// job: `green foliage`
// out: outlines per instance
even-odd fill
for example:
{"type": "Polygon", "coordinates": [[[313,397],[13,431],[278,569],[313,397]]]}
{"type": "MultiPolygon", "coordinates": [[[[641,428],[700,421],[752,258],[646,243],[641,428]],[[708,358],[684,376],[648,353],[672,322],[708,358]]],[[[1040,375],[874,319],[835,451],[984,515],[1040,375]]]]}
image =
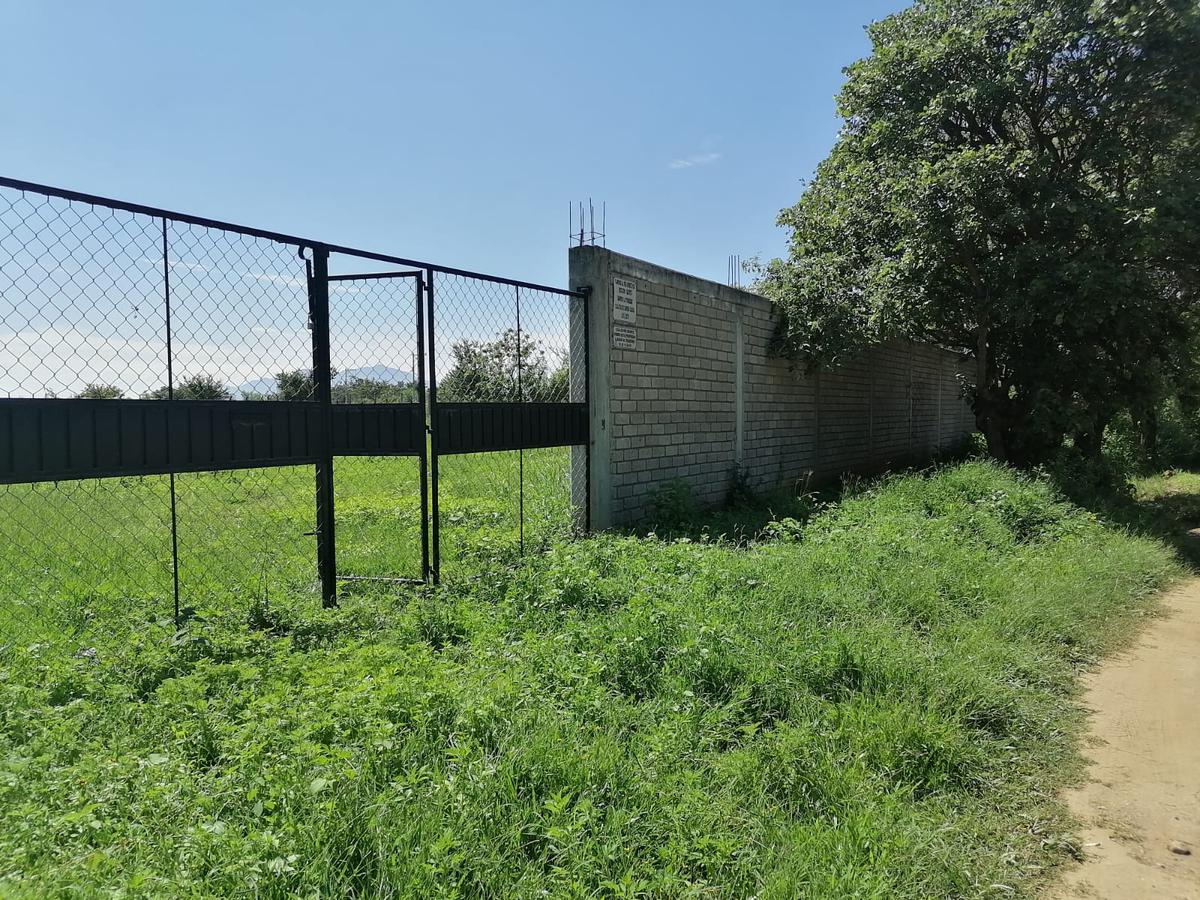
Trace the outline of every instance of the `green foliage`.
{"type": "Polygon", "coordinates": [[[315,385],[312,370],[295,370],[281,372],[275,375],[276,387],[275,398],[286,401],[306,401],[315,399],[315,385]]]}
{"type": "Polygon", "coordinates": [[[1152,407],[1142,409],[1140,421],[1127,411],[1116,416],[1106,431],[1103,449],[1104,457],[1119,464],[1130,473],[1143,473],[1170,468],[1193,468],[1200,465],[1200,409],[1183,403],[1178,396],[1168,396],[1152,407]],[[1151,426],[1154,431],[1147,435],[1147,426],[1151,426]]]}
{"type": "Polygon", "coordinates": [[[542,343],[510,328],[494,342],[458,341],[452,347],[453,361],[449,370],[437,386],[439,400],[445,402],[565,402],[569,393],[567,359],[561,353],[556,365],[551,369],[551,356],[542,343]]]}
{"type": "MultiPolygon", "coordinates": [[[[342,380],[335,379],[331,387],[331,401],[336,403],[417,403],[417,393],[415,384],[411,382],[396,383],[360,376],[342,380]]],[[[296,401],[315,400],[315,386],[311,370],[303,369],[281,372],[275,376],[277,386],[275,393],[259,399],[274,399],[296,401]]],[[[337,370],[331,370],[332,376],[337,376],[337,370]]]]}
{"type": "MultiPolygon", "coordinates": [[[[194,400],[230,400],[232,396],[228,388],[219,378],[205,374],[198,374],[185,379],[175,386],[173,394],[175,399],[194,400]]],[[[170,393],[166,385],[143,394],[143,399],[161,400],[167,399],[170,393]]]]}
{"type": "Polygon", "coordinates": [[[835,148],[801,198],[779,221],[793,232],[789,258],[768,265],[760,287],[787,311],[780,346],[813,366],[833,362],[872,341],[906,336],[968,351],[976,362],[974,409],[994,455],[1023,463],[1048,458],[1067,435],[1094,456],[1105,425],[1117,411],[1155,395],[1164,371],[1194,332],[1188,313],[1197,296],[1197,237],[1200,231],[1200,8],[1189,0],[920,0],[913,7],[869,26],[873,55],[851,66],[838,103],[845,125],[835,148]]]}
{"type": "Polygon", "coordinates": [[[681,478],[675,478],[655,488],[649,499],[650,513],[648,525],[669,532],[689,527],[695,520],[699,511],[699,506],[688,482],[681,478]]]}
{"type": "Polygon", "coordinates": [[[120,399],[124,397],[124,392],[119,388],[114,386],[96,383],[88,383],[77,396],[79,399],[120,399]]]}
{"type": "MultiPolygon", "coordinates": [[[[949,897],[1033,894],[1034,874],[1064,858],[1069,822],[1050,797],[1073,769],[1067,738],[1079,725],[1073,674],[1121,633],[1148,593],[1177,572],[1168,552],[1061,502],[1048,485],[985,463],[872,484],[807,520],[801,540],[765,540],[746,546],[608,535],[543,549],[519,565],[444,589],[348,594],[340,610],[324,611],[304,592],[202,608],[174,644],[148,624],[117,640],[94,623],[0,648],[0,891],[10,895],[476,897],[521,896],[949,897]]],[[[356,515],[377,515],[367,482],[356,515]]]]}
{"type": "Polygon", "coordinates": [[[361,377],[356,377],[332,386],[332,402],[337,403],[416,403],[418,399],[416,386],[413,382],[402,383],[388,382],[377,379],[361,377]]]}

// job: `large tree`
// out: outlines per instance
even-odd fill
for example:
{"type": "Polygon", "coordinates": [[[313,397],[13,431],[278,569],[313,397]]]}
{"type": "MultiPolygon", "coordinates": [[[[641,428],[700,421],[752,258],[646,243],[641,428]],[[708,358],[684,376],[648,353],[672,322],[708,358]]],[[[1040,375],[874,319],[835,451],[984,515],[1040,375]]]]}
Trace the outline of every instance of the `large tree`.
{"type": "Polygon", "coordinates": [[[1070,433],[1082,448],[1095,451],[1110,416],[1153,391],[1166,360],[1189,335],[1187,308],[1196,298],[1200,225],[1200,6],[1193,0],[920,0],[913,7],[868,27],[873,54],[850,67],[838,104],[845,127],[797,205],[781,213],[781,223],[792,230],[789,258],[768,264],[761,285],[786,311],[780,346],[813,365],[828,364],[866,343],[900,335],[966,351],[975,361],[973,401],[978,423],[994,455],[1024,463],[1047,455],[1070,433]]]}

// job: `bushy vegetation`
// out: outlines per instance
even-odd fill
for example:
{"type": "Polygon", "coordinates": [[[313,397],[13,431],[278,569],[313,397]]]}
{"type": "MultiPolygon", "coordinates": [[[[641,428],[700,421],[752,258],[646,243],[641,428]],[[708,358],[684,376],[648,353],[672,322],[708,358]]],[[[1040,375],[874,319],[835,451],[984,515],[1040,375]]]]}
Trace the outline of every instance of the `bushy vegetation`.
{"type": "Polygon", "coordinates": [[[877,483],[751,544],[606,535],[552,548],[486,579],[440,589],[351,597],[340,610],[320,612],[310,596],[200,611],[173,644],[147,638],[84,644],[68,629],[57,640],[0,649],[0,889],[17,896],[576,896],[951,897],[1028,895],[1039,873],[1071,852],[1067,828],[1051,792],[1072,772],[1075,674],[1147,608],[1145,596],[1178,572],[1166,548],[1116,529],[1059,500],[1049,485],[982,462],[877,483]]]}
{"type": "Polygon", "coordinates": [[[452,345],[450,367],[438,383],[438,399],[443,402],[566,402],[569,398],[569,364],[565,352],[548,350],[543,342],[509,328],[494,341],[461,340],[452,345]]]}
{"type": "Polygon", "coordinates": [[[839,100],[843,132],[797,204],[779,217],[792,234],[788,258],[767,265],[761,286],[787,313],[779,344],[788,354],[823,365],[877,340],[905,336],[962,351],[973,361],[973,406],[992,455],[1026,466],[1051,460],[1066,438],[1094,459],[1106,426],[1119,412],[1130,414],[1152,433],[1154,405],[1178,385],[1176,375],[1195,371],[1200,274],[1200,7],[1192,0],[921,0],[867,27],[873,53],[850,67],[839,100]]]}

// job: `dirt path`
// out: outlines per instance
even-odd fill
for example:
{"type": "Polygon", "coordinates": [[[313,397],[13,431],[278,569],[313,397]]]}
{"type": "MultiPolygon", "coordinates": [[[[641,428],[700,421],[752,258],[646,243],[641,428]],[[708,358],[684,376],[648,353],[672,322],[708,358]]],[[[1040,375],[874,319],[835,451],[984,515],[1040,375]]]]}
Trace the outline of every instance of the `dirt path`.
{"type": "Polygon", "coordinates": [[[1086,678],[1085,704],[1092,712],[1085,754],[1091,761],[1088,783],[1068,794],[1069,807],[1084,823],[1081,836],[1087,861],[1067,872],[1062,882],[1049,890],[1048,896],[1060,900],[1083,898],[1200,900],[1200,579],[1194,579],[1163,597],[1167,615],[1154,621],[1130,651],[1110,661],[1086,678]]]}

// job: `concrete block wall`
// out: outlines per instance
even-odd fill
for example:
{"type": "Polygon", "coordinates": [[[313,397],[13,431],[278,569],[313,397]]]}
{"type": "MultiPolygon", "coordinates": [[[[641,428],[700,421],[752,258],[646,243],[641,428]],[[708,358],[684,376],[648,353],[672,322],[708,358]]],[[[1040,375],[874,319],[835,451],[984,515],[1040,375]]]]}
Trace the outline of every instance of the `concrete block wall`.
{"type": "MultiPolygon", "coordinates": [[[[673,271],[601,248],[583,247],[570,251],[571,287],[590,289],[588,351],[591,376],[591,518],[594,529],[636,521],[650,514],[654,490],[676,478],[685,480],[701,503],[720,503],[725,497],[739,468],[753,488],[761,489],[920,462],[962,440],[975,426],[963,395],[960,357],[937,348],[900,342],[874,347],[841,367],[807,375],[769,351],[779,315],[772,303],[754,294],[673,271]],[[613,279],[631,282],[636,286],[636,316],[631,325],[613,320],[613,279]],[[622,346],[630,333],[613,334],[622,325],[635,331],[633,347],[622,346]]],[[[572,346],[573,363],[582,364],[582,338],[572,346]]],[[[580,478],[576,479],[577,503],[586,500],[580,478]]],[[[576,450],[575,471],[582,472],[583,450],[576,450]]]]}

